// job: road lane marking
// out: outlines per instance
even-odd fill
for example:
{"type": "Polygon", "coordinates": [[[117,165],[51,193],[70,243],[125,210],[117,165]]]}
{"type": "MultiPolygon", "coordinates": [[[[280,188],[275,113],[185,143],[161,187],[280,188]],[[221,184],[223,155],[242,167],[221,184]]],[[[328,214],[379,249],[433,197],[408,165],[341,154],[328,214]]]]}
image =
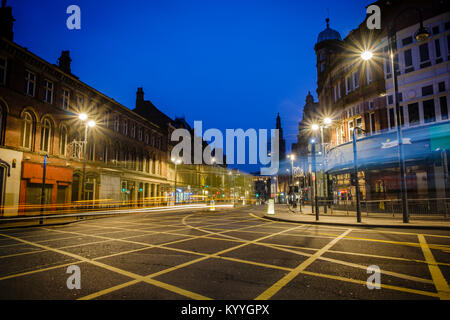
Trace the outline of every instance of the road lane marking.
{"type": "Polygon", "coordinates": [[[43,245],[22,239],[6,235],[0,234],[2,235],[18,241],[32,245],[51,251],[74,258],[74,259],[89,263],[112,272],[114,272],[133,279],[135,280],[142,281],[155,285],[176,293],[180,294],[189,298],[194,299],[209,300],[209,298],[180,288],[151,279],[146,278],[137,274],[118,268],[75,254],[58,249],[51,248],[43,245]]]}
{"type": "MultiPolygon", "coordinates": [[[[165,269],[149,275],[145,276],[145,279],[150,279],[160,275],[168,273],[202,261],[206,260],[210,258],[219,257],[220,255],[230,251],[232,251],[263,239],[273,236],[272,234],[265,236],[233,247],[222,250],[213,254],[208,254],[200,258],[189,261],[176,266],[165,269]]],[[[92,294],[83,298],[98,297],[102,295],[119,289],[120,288],[114,289],[118,286],[115,286],[92,294]]],[[[299,228],[300,226],[295,226],[295,227],[284,230],[277,233],[278,234],[299,228]]],[[[121,285],[122,289],[127,283],[121,285]]],[[[164,246],[161,248],[169,248],[164,246]]]]}
{"type": "Polygon", "coordinates": [[[288,283],[297,276],[300,272],[304,270],[315,261],[319,257],[335,244],[353,230],[348,228],[344,233],[334,239],[322,248],[313,254],[298,266],[292,271],[279,280],[277,282],[267,289],[256,298],[256,300],[266,300],[270,298],[280,290],[288,283]]]}
{"type": "MultiPolygon", "coordinates": [[[[301,274],[331,279],[347,282],[359,284],[366,286],[368,281],[364,281],[355,279],[348,278],[332,275],[318,273],[307,271],[302,271],[301,274]]],[[[433,297],[438,297],[438,294],[431,292],[420,290],[412,289],[396,286],[391,285],[381,284],[381,287],[384,288],[393,290],[400,291],[433,297]]]]}
{"type": "MultiPolygon", "coordinates": [[[[384,243],[392,244],[396,245],[400,245],[416,247],[421,247],[420,243],[410,242],[395,241],[389,240],[375,239],[358,237],[348,236],[346,236],[345,239],[352,240],[368,241],[384,243]]],[[[446,245],[434,244],[430,244],[429,247],[433,249],[444,250],[446,250],[450,249],[450,246],[446,245]]],[[[319,233],[319,234],[331,236],[338,236],[336,235],[326,233],[319,233]]]]}
{"type": "Polygon", "coordinates": [[[42,268],[24,272],[18,274],[14,274],[6,276],[0,277],[0,281],[13,278],[24,276],[37,273],[55,269],[70,266],[68,265],[72,265],[83,262],[83,261],[79,260],[81,261],[76,261],[68,263],[58,265],[50,267],[42,268]]]}
{"type": "Polygon", "coordinates": [[[429,246],[426,241],[424,236],[419,234],[418,237],[426,262],[427,260],[428,267],[432,277],[435,287],[441,300],[450,300],[450,290],[447,282],[445,278],[442,274],[437,264],[429,246]]]}

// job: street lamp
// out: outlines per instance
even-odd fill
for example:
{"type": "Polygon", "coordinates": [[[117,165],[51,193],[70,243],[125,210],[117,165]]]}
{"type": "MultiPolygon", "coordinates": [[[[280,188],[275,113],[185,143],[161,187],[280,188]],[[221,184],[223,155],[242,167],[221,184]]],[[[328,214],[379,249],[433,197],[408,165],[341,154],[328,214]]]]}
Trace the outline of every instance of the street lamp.
{"type": "Polygon", "coordinates": [[[361,221],[361,216],[360,195],[359,182],[358,175],[358,171],[357,150],[356,138],[357,139],[356,131],[359,130],[363,132],[367,132],[365,130],[359,127],[355,127],[352,132],[353,138],[353,146],[354,166],[355,183],[356,197],[356,204],[357,222],[360,223],[361,221]]]}
{"type": "MultiPolygon", "coordinates": [[[[393,19],[388,31],[388,35],[391,69],[393,76],[393,82],[395,105],[396,122],[397,130],[399,161],[401,185],[402,209],[404,223],[409,223],[409,215],[407,201],[406,176],[406,168],[404,159],[403,140],[401,126],[401,119],[402,119],[400,111],[399,101],[397,69],[398,69],[396,36],[397,30],[397,26],[396,24],[399,17],[408,10],[416,10],[419,16],[420,25],[418,30],[415,34],[416,40],[420,42],[427,40],[430,35],[429,31],[423,26],[423,20],[421,10],[415,7],[408,7],[397,14],[397,16],[393,19]]],[[[363,52],[361,59],[368,60],[374,56],[363,52]]]]}
{"type": "Polygon", "coordinates": [[[85,173],[86,169],[87,153],[87,146],[88,128],[92,128],[96,126],[96,122],[93,120],[86,121],[88,120],[88,115],[85,113],[81,113],[78,117],[80,120],[84,122],[85,126],[85,131],[83,147],[83,156],[84,160],[83,163],[82,184],[82,200],[86,200],[85,197],[85,173]]]}
{"type": "Polygon", "coordinates": [[[312,159],[312,170],[314,174],[314,202],[316,221],[320,220],[319,219],[318,199],[317,194],[317,185],[316,166],[316,155],[315,157],[316,148],[315,150],[316,143],[315,139],[311,139],[310,141],[311,145],[312,159]]]}
{"type": "MultiPolygon", "coordinates": [[[[318,131],[320,128],[320,135],[321,139],[320,148],[320,153],[322,157],[323,169],[323,186],[324,196],[326,200],[328,198],[327,185],[327,177],[325,174],[325,162],[324,164],[325,156],[324,139],[323,130],[324,128],[328,128],[331,124],[332,123],[332,119],[328,117],[325,117],[322,122],[321,124],[313,124],[310,128],[314,131],[318,131]]],[[[324,209],[324,213],[327,213],[327,205],[325,202],[324,209]]]]}
{"type": "Polygon", "coordinates": [[[177,196],[176,198],[177,192],[177,166],[182,163],[182,160],[177,158],[172,157],[171,160],[175,165],[175,172],[174,191],[174,204],[176,204],[177,200],[177,196]]]}
{"type": "Polygon", "coordinates": [[[293,175],[293,170],[294,172],[293,167],[294,169],[293,163],[295,159],[295,154],[292,154],[288,155],[288,157],[291,161],[291,184],[294,184],[293,175]]]}

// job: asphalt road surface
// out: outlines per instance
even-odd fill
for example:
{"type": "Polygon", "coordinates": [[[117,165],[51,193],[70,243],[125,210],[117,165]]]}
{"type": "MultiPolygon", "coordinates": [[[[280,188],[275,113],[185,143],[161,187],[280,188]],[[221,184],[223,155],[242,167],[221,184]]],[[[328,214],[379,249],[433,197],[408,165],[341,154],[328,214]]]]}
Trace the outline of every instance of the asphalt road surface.
{"type": "Polygon", "coordinates": [[[450,278],[450,232],[437,230],[381,229],[352,228],[276,222],[259,217],[265,208],[255,207],[245,209],[211,212],[164,212],[135,214],[84,221],[67,225],[0,230],[0,299],[290,299],[449,299],[448,285],[450,278]],[[376,274],[368,270],[369,265],[380,270],[380,289],[376,288],[376,274]],[[68,283],[76,286],[77,272],[73,273],[73,265],[79,267],[80,289],[68,287],[68,283]],[[369,289],[366,282],[370,276],[370,282],[375,288],[369,289]]]}

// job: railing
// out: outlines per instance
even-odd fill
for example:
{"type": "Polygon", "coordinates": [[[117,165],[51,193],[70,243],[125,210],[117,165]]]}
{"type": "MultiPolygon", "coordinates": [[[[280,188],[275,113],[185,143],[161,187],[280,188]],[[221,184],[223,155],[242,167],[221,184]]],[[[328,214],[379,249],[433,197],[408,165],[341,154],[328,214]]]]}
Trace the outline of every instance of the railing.
{"type": "MultiPolygon", "coordinates": [[[[450,218],[450,198],[431,198],[427,199],[408,199],[408,211],[410,215],[415,216],[441,217],[450,218]]],[[[402,217],[402,204],[401,199],[381,199],[379,200],[361,200],[361,213],[366,216],[387,215],[394,217],[402,217]]],[[[318,202],[320,213],[339,215],[356,215],[356,199],[350,200],[318,200],[318,202]]],[[[314,204],[314,198],[311,203],[311,200],[302,202],[302,206],[308,206],[312,207],[314,204]]]]}

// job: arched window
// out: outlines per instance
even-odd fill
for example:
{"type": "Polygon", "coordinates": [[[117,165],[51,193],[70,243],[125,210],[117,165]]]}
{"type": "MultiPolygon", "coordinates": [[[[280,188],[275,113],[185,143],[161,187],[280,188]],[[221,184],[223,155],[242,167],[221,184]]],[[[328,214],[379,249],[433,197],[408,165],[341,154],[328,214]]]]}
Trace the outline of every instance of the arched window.
{"type": "Polygon", "coordinates": [[[22,131],[21,135],[21,146],[25,148],[31,149],[33,138],[34,125],[34,121],[33,117],[30,112],[25,112],[22,117],[23,121],[22,131]]]}
{"type": "Polygon", "coordinates": [[[67,129],[66,126],[62,126],[60,130],[60,140],[59,138],[60,146],[60,155],[65,156],[66,154],[67,145],[68,139],[67,129]]]}
{"type": "Polygon", "coordinates": [[[52,128],[50,120],[47,118],[42,121],[41,134],[41,141],[40,150],[45,152],[49,152],[51,143],[52,128]]]}

